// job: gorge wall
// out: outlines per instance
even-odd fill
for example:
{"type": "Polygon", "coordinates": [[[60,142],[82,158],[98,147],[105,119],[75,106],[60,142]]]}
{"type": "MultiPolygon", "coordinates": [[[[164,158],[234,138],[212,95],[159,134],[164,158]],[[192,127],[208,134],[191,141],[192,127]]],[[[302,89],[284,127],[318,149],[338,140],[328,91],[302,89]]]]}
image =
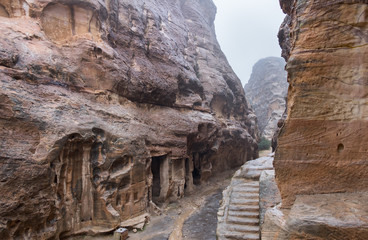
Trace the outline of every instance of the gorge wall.
{"type": "Polygon", "coordinates": [[[276,180],[281,193],[285,219],[280,225],[278,236],[264,239],[368,239],[368,210],[366,206],[368,186],[368,60],[368,2],[364,0],[305,0],[280,0],[281,6],[288,15],[280,29],[279,38],[287,63],[288,79],[289,83],[287,119],[279,137],[274,164],[276,172],[276,180]]]}
{"type": "Polygon", "coordinates": [[[285,66],[285,60],[277,57],[269,57],[260,60],[254,65],[250,79],[244,88],[247,99],[253,108],[258,120],[258,128],[261,135],[268,139],[272,139],[274,134],[277,129],[277,124],[284,112],[286,107],[286,98],[288,86],[287,79],[287,72],[284,70],[285,66]]]}
{"type": "Polygon", "coordinates": [[[247,160],[257,157],[255,116],[246,101],[241,83],[230,67],[216,40],[214,29],[215,7],[211,0],[152,0],[148,1],[134,0],[42,0],[18,0],[12,1],[0,0],[0,114],[0,239],[65,239],[76,234],[93,234],[110,231],[119,226],[121,222],[147,212],[150,205],[175,200],[216,172],[241,165],[247,160]]]}

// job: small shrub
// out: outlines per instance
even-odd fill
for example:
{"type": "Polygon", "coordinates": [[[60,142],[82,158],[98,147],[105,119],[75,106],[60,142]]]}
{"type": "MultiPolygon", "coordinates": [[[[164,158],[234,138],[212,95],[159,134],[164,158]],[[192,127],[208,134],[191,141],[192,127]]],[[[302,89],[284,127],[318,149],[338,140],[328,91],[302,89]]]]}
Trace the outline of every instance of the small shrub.
{"type": "Polygon", "coordinates": [[[271,146],[271,141],[267,139],[264,137],[263,136],[258,144],[258,150],[260,151],[265,150],[269,150],[271,146]]]}

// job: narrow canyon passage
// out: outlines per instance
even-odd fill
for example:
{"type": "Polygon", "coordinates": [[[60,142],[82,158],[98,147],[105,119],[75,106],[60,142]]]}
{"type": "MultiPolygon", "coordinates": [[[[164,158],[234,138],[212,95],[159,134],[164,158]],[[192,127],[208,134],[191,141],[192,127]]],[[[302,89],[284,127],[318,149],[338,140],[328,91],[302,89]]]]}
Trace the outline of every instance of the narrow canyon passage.
{"type": "MultiPolygon", "coordinates": [[[[368,0],[274,0],[286,15],[278,34],[284,60],[266,58],[255,66],[253,77],[245,91],[243,84],[230,65],[216,37],[215,20],[217,9],[212,0],[0,0],[0,240],[26,239],[33,240],[112,240],[123,227],[129,230],[129,240],[210,240],[215,239],[216,211],[218,223],[216,231],[218,240],[260,239],[265,240],[313,239],[334,240],[368,240],[368,22],[368,0]],[[269,143],[270,137],[275,151],[274,162],[259,158],[260,143],[269,143]],[[276,85],[276,71],[282,75],[283,90],[276,85]],[[267,83],[258,85],[263,77],[267,83]]],[[[228,25],[252,37],[259,37],[263,30],[243,31],[242,25],[253,25],[257,19],[228,25]]],[[[243,42],[237,50],[251,44],[243,42]]]]}

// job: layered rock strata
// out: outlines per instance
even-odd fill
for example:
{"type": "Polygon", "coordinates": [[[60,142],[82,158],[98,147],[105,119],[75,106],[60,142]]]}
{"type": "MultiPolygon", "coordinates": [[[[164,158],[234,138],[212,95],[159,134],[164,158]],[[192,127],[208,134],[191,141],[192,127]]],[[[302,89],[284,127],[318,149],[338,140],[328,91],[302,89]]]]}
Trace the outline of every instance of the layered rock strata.
{"type": "Polygon", "coordinates": [[[248,107],[240,81],[232,71],[217,43],[213,25],[216,9],[211,0],[145,1],[117,0],[105,1],[82,0],[74,1],[18,1],[0,1],[0,77],[1,81],[0,92],[0,239],[65,239],[77,234],[95,234],[112,230],[128,219],[145,214],[150,205],[173,201],[217,171],[241,165],[247,160],[257,157],[255,135],[255,116],[248,107]]]}
{"type": "Polygon", "coordinates": [[[289,85],[287,118],[279,136],[274,164],[276,172],[276,179],[282,198],[282,209],[271,214],[271,218],[280,223],[272,226],[279,226],[281,234],[275,234],[271,239],[367,239],[367,220],[368,212],[363,203],[368,189],[368,146],[368,66],[368,5],[366,0],[345,1],[341,0],[329,1],[325,0],[315,1],[281,0],[281,5],[290,19],[285,21],[279,34],[280,40],[290,42],[282,44],[284,56],[288,57],[287,68],[289,85]]]}
{"type": "Polygon", "coordinates": [[[290,86],[288,96],[288,116],[279,138],[279,144],[275,159],[276,178],[281,192],[284,207],[290,207],[294,202],[296,195],[305,194],[364,191],[368,190],[368,165],[367,161],[368,151],[367,143],[368,139],[368,67],[368,20],[367,16],[368,4],[364,1],[340,1],[294,1],[291,11],[284,9],[292,18],[290,26],[290,43],[291,47],[290,56],[287,63],[288,79],[290,86]]]}
{"type": "Polygon", "coordinates": [[[285,110],[286,106],[285,98],[287,94],[288,85],[287,80],[287,72],[284,70],[285,66],[285,60],[277,57],[269,57],[260,60],[254,65],[250,79],[244,88],[247,99],[253,108],[258,120],[258,128],[262,136],[270,140],[273,136],[277,129],[277,123],[281,118],[285,110]]]}

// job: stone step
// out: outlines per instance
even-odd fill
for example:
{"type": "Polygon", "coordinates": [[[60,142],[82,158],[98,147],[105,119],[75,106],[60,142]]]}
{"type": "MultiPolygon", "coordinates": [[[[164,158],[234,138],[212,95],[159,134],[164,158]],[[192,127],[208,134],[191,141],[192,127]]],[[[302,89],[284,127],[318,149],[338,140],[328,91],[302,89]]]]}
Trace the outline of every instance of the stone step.
{"type": "Polygon", "coordinates": [[[248,180],[244,181],[244,184],[248,185],[252,185],[259,186],[259,182],[257,181],[248,180]]]}
{"type": "Polygon", "coordinates": [[[239,233],[228,233],[223,236],[224,238],[219,237],[219,239],[237,240],[258,240],[260,239],[259,234],[246,234],[246,235],[239,233]]]}
{"type": "Polygon", "coordinates": [[[259,197],[260,188],[258,178],[263,170],[272,169],[272,163],[262,164],[269,158],[265,159],[262,158],[253,162],[247,163],[238,171],[236,173],[233,178],[228,192],[226,196],[226,206],[223,207],[223,211],[221,215],[219,215],[218,230],[220,240],[260,240],[260,228],[259,224],[260,220],[259,218],[260,214],[259,197]]]}
{"type": "Polygon", "coordinates": [[[259,212],[259,205],[239,205],[233,206],[235,205],[229,205],[228,210],[231,211],[235,211],[246,212],[244,211],[251,212],[259,212]]]}
{"type": "Polygon", "coordinates": [[[251,187],[253,186],[236,186],[238,187],[233,187],[232,191],[235,192],[259,192],[259,187],[257,186],[251,187]]]}
{"type": "Polygon", "coordinates": [[[257,181],[250,181],[248,182],[243,182],[233,185],[233,187],[259,187],[259,182],[257,181]]]}
{"type": "Polygon", "coordinates": [[[259,226],[259,218],[247,217],[242,217],[228,216],[226,222],[229,223],[233,224],[246,225],[259,226]]]}
{"type": "Polygon", "coordinates": [[[230,204],[233,205],[259,205],[259,200],[258,198],[256,199],[231,199],[230,204]]]}
{"type": "Polygon", "coordinates": [[[246,187],[253,188],[259,188],[259,182],[257,181],[252,181],[250,182],[246,182],[240,183],[236,185],[233,185],[233,188],[239,188],[237,187],[242,188],[246,187]]]}
{"type": "Polygon", "coordinates": [[[251,225],[232,224],[231,224],[227,224],[226,226],[226,230],[228,231],[244,233],[250,233],[259,234],[259,229],[260,231],[258,224],[257,226],[251,225]]]}
{"type": "Polygon", "coordinates": [[[245,185],[252,186],[257,186],[259,185],[258,181],[251,180],[247,180],[243,179],[242,180],[238,180],[234,182],[233,186],[245,185]]]}
{"type": "Polygon", "coordinates": [[[259,195],[259,192],[257,191],[233,191],[232,190],[231,195],[242,194],[255,194],[259,195]]]}
{"type": "Polygon", "coordinates": [[[249,168],[248,172],[252,172],[256,173],[269,170],[273,170],[273,168],[261,166],[259,166],[255,167],[249,168]]]}
{"type": "Polygon", "coordinates": [[[237,211],[229,210],[228,213],[229,216],[242,217],[257,217],[258,219],[259,215],[259,211],[250,211],[252,212],[246,211],[237,211]]]}
{"type": "Polygon", "coordinates": [[[254,198],[259,199],[259,194],[258,192],[254,193],[256,192],[232,192],[231,197],[234,198],[254,198]]]}
{"type": "Polygon", "coordinates": [[[249,171],[256,171],[260,170],[258,171],[269,170],[274,170],[272,169],[274,168],[270,167],[265,166],[267,167],[263,166],[253,166],[249,168],[249,171]]]}

